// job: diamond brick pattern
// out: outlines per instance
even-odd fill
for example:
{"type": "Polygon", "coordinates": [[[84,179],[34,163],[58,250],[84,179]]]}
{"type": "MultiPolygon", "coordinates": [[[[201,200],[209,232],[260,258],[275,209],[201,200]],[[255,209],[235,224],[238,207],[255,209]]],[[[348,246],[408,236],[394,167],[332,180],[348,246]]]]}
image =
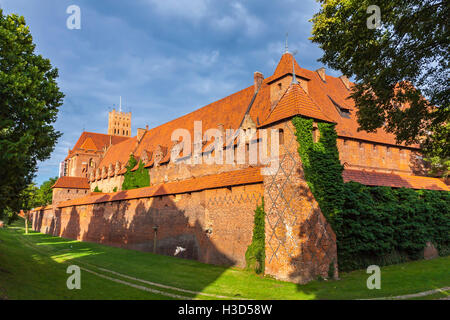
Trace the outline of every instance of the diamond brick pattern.
{"type": "Polygon", "coordinates": [[[304,283],[314,279],[319,275],[326,277],[330,264],[333,263],[337,266],[335,234],[322,214],[303,176],[303,171],[301,161],[297,151],[298,145],[291,122],[287,121],[278,125],[278,129],[283,129],[284,135],[284,144],[280,146],[280,155],[279,166],[274,175],[264,177],[266,224],[266,273],[274,276],[279,279],[304,283]]]}

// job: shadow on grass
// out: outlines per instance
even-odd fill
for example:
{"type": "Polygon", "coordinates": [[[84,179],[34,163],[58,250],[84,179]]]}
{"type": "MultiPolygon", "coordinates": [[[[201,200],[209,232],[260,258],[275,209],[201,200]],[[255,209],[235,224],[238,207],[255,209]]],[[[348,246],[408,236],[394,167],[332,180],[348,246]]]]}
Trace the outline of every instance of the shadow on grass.
{"type": "Polygon", "coordinates": [[[33,242],[39,247],[46,247],[55,261],[73,263],[86,263],[138,278],[201,292],[220,277],[230,266],[235,265],[236,261],[220,251],[211,240],[209,234],[199,219],[204,220],[204,211],[194,220],[176,206],[170,197],[155,198],[147,209],[143,201],[136,200],[131,205],[129,201],[118,201],[93,205],[92,213],[84,211],[78,207],[78,212],[74,207],[55,210],[51,221],[45,221],[44,212],[39,212],[33,216],[33,229],[63,238],[54,238],[44,234],[33,234],[33,242]],[[202,264],[191,260],[215,264],[215,266],[202,264]],[[84,241],[75,243],[72,239],[84,241]],[[97,244],[112,246],[105,247],[97,244]],[[90,219],[84,218],[90,215],[90,219]]]}

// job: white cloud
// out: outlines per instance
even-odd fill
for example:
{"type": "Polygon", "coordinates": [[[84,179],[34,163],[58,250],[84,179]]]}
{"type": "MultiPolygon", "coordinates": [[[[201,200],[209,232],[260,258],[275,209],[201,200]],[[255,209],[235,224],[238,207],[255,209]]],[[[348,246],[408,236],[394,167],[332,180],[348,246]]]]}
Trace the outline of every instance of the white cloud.
{"type": "Polygon", "coordinates": [[[249,13],[247,9],[239,2],[234,2],[230,4],[231,9],[231,13],[217,18],[212,21],[212,25],[218,29],[222,31],[227,32],[233,31],[239,28],[242,28],[247,36],[254,36],[263,32],[265,28],[265,24],[259,19],[255,16],[249,13]]]}

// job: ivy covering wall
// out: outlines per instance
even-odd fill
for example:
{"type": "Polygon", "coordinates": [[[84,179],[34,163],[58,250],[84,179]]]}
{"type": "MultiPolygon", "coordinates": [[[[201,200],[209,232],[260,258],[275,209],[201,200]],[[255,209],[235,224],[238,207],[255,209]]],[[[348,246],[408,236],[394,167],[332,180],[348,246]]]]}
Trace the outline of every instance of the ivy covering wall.
{"type": "Polygon", "coordinates": [[[332,226],[337,236],[338,260],[340,270],[345,271],[364,268],[371,264],[384,265],[422,258],[421,253],[427,242],[431,242],[438,248],[440,255],[448,255],[450,246],[450,194],[446,191],[416,190],[404,188],[376,187],[365,186],[355,182],[344,183],[342,177],[343,168],[340,163],[334,124],[318,123],[320,137],[317,142],[313,142],[313,120],[299,117],[295,117],[292,122],[296,130],[296,135],[299,146],[298,151],[301,158],[306,180],[325,217],[332,226]]]}
{"type": "Polygon", "coordinates": [[[264,198],[262,198],[262,204],[256,208],[254,216],[254,227],[253,231],[252,242],[247,249],[245,256],[247,269],[254,271],[259,274],[264,273],[265,265],[265,221],[264,202],[264,198]]]}
{"type": "Polygon", "coordinates": [[[126,167],[126,172],[124,175],[124,180],[122,186],[122,190],[126,190],[145,187],[150,186],[150,178],[148,170],[144,168],[144,165],[142,161],[139,161],[139,165],[136,171],[130,171],[137,165],[137,161],[131,153],[128,163],[126,167]]]}

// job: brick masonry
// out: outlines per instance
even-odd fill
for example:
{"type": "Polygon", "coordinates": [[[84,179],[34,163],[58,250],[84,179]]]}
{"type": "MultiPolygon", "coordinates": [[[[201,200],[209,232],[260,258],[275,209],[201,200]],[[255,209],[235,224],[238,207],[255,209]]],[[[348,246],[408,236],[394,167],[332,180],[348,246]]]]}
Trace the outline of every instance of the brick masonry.
{"type": "Polygon", "coordinates": [[[245,253],[252,237],[254,211],[263,194],[262,183],[228,188],[214,189],[176,195],[128,200],[59,208],[55,207],[35,212],[32,217],[33,229],[45,233],[66,238],[95,242],[125,248],[153,252],[155,233],[153,227],[158,226],[156,237],[156,253],[173,256],[178,246],[185,248],[177,257],[193,259],[207,263],[245,267],[245,253]]]}
{"type": "MultiPolygon", "coordinates": [[[[155,233],[153,227],[158,226],[156,246],[156,254],[174,255],[176,247],[180,246],[186,249],[178,257],[194,259],[207,263],[245,267],[245,252],[252,239],[254,210],[264,194],[266,217],[266,273],[280,279],[301,283],[305,283],[320,276],[327,277],[329,265],[333,263],[337,272],[336,245],[335,236],[322,214],[304,179],[301,162],[297,150],[298,145],[295,138],[293,124],[289,121],[283,121],[272,127],[283,130],[283,142],[280,146],[280,166],[274,175],[265,177],[263,183],[208,190],[167,196],[108,202],[51,209],[35,213],[33,219],[33,228],[38,231],[62,237],[95,242],[131,249],[153,252],[155,233]]],[[[248,165],[201,165],[197,166],[169,164],[150,170],[152,184],[201,177],[212,173],[248,167],[248,165]]],[[[110,188],[116,183],[113,178],[102,179],[101,188],[108,189],[108,181],[111,179],[110,188]]]]}
{"type": "Polygon", "coordinates": [[[300,158],[297,151],[298,146],[291,121],[278,124],[277,128],[283,130],[284,142],[280,147],[280,159],[279,166],[274,175],[264,177],[264,192],[266,219],[266,268],[265,273],[273,276],[278,279],[300,283],[306,283],[320,276],[327,278],[330,264],[334,265],[335,271],[334,277],[338,277],[336,237],[333,231],[323,215],[305,180],[300,158]]]}

